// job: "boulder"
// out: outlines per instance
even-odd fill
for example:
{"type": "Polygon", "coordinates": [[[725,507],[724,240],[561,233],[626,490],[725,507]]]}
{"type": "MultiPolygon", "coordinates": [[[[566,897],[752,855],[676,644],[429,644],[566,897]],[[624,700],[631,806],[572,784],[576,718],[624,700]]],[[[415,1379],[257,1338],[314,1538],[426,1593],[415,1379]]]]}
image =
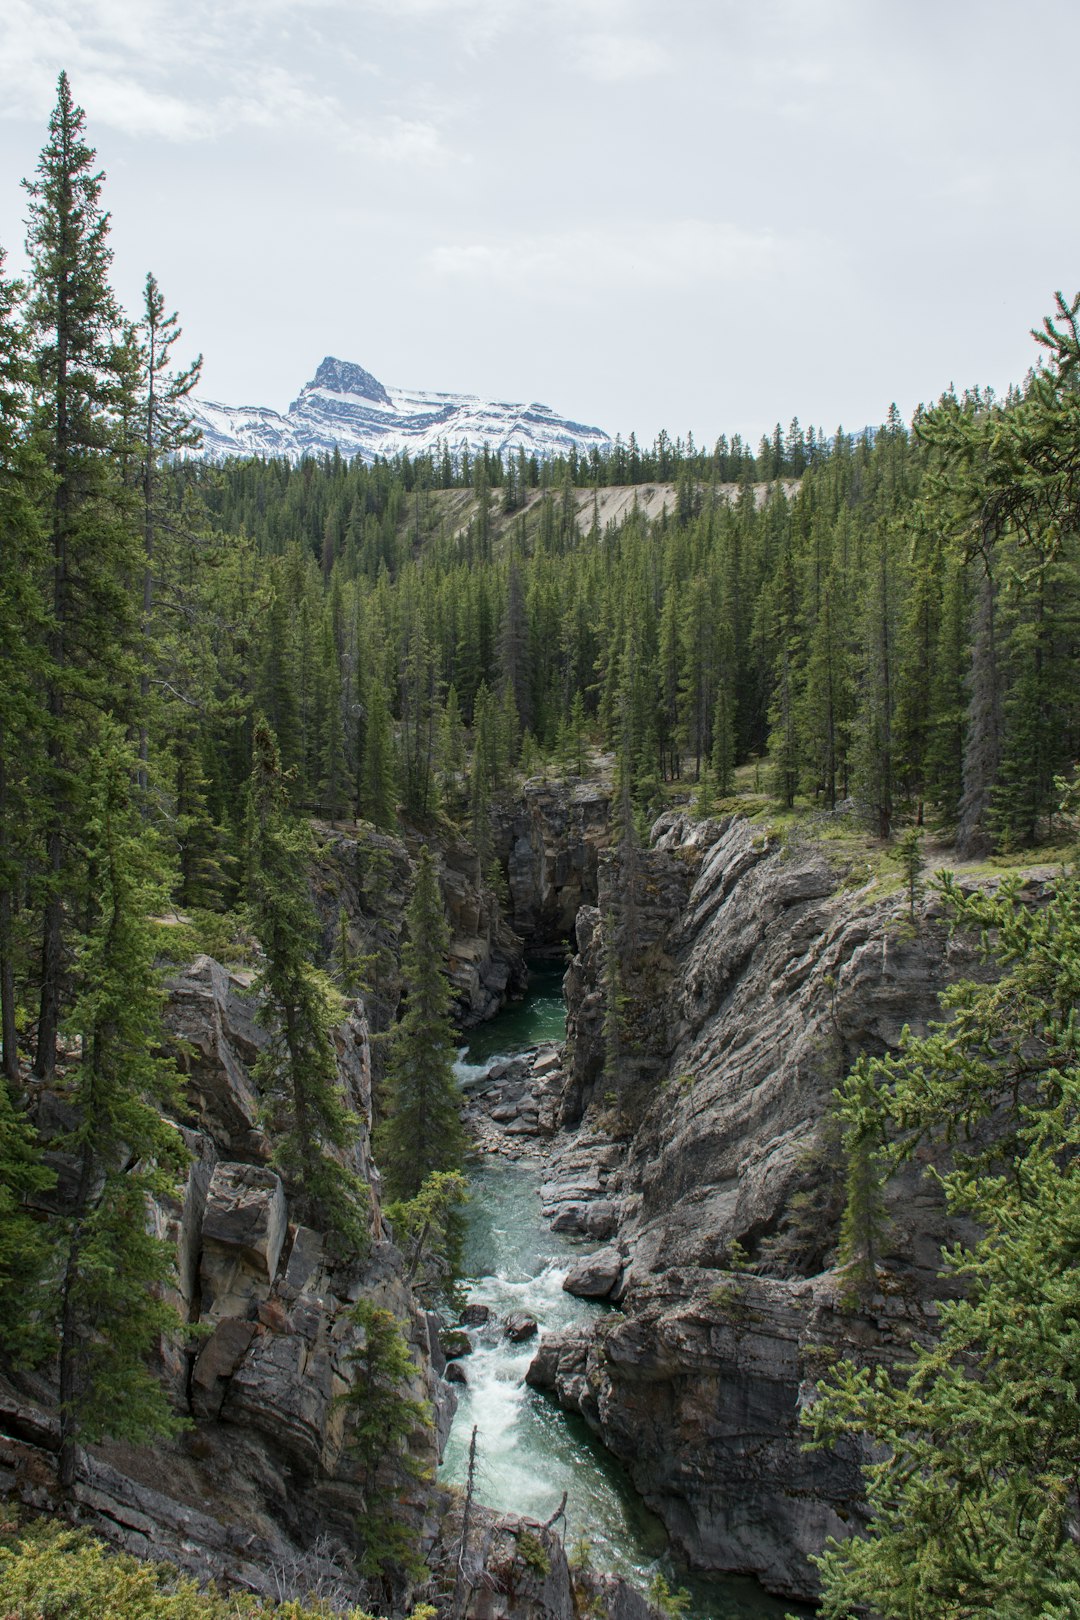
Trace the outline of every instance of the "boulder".
{"type": "Polygon", "coordinates": [[[513,1312],[504,1319],[504,1329],[507,1337],[514,1343],[524,1342],[535,1336],[538,1331],[538,1325],[536,1319],[524,1311],[513,1312]]]}
{"type": "Polygon", "coordinates": [[[208,956],[200,954],[191,965],[167,981],[169,996],[164,1015],[165,1027],[175,1043],[175,1053],[193,1110],[220,1150],[231,1158],[266,1162],[270,1146],[259,1122],[258,1104],[249,1069],[266,1043],[266,1033],[255,1023],[253,1002],[243,995],[245,981],[208,956]]]}
{"type": "Polygon", "coordinates": [[[571,1269],[563,1283],[564,1290],[577,1297],[590,1298],[605,1298],[611,1295],[621,1278],[625,1263],[624,1257],[613,1246],[600,1250],[587,1257],[571,1269]]]}
{"type": "Polygon", "coordinates": [[[218,1418],[229,1381],[246,1354],[256,1331],[256,1323],[230,1317],[219,1322],[199,1353],[192,1375],[191,1386],[192,1409],[196,1418],[218,1418]]]}
{"type": "Polygon", "coordinates": [[[467,1333],[458,1329],[444,1329],[439,1334],[439,1341],[442,1351],[448,1362],[471,1354],[473,1350],[472,1341],[467,1333]]]}
{"type": "Polygon", "coordinates": [[[273,1171],[247,1164],[223,1163],[216,1166],[208,1189],[202,1229],[203,1245],[200,1266],[203,1314],[210,1318],[248,1315],[251,1304],[267,1298],[287,1231],[287,1207],[281,1180],[273,1171]]]}
{"type": "Polygon", "coordinates": [[[466,1305],[461,1314],[461,1321],[466,1326],[482,1326],[490,1320],[491,1314],[490,1307],[481,1303],[473,1302],[466,1305]]]}

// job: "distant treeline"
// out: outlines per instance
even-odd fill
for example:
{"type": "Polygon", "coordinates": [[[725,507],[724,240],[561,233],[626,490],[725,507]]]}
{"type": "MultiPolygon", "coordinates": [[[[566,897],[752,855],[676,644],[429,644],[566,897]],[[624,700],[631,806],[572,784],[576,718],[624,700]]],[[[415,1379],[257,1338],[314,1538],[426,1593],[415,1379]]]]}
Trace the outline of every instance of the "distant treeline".
{"type": "Polygon", "coordinates": [[[301,803],[374,817],[478,812],[515,766],[545,755],[578,758],[587,739],[618,751],[642,820],[660,804],[662,782],[691,779],[726,795],[738,764],[768,757],[763,780],[781,803],[830,807],[851,798],[871,829],[887,837],[903,817],[959,830],[967,848],[1028,844],[1052,830],[1061,777],[1080,753],[1073,416],[1077,410],[1069,310],[1063,304],[1048,337],[1047,363],[1003,401],[984,393],[948,394],[907,428],[894,409],[880,428],[853,436],[777,435],[749,459],[734,490],[722,449],[707,455],[662,437],[635,462],[639,479],[674,483],[674,500],[659,519],[635,508],[617,524],[603,524],[594,466],[608,480],[618,454],[535,464],[527,457],[398,458],[369,465],[339,459],[177,464],[169,475],[176,509],[195,513],[219,562],[212,577],[246,579],[243,654],[218,665],[217,700],[234,719],[208,733],[203,748],[217,818],[233,817],[247,745],[236,739],[234,770],[224,769],[223,743],[254,705],[271,715],[301,803]]]}

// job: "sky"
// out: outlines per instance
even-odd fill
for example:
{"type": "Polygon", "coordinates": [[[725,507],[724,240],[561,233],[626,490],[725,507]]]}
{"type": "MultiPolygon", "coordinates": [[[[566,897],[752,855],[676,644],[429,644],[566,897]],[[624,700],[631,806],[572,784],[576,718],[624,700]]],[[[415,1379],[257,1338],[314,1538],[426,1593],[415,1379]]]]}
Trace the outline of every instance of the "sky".
{"type": "Polygon", "coordinates": [[[185,329],[177,360],[204,353],[203,398],[284,409],[328,353],[360,364],[386,384],[544,403],[575,419],[650,441],[660,429],[710,445],[722,431],[756,438],[776,422],[855,429],[956,387],[1019,382],[1037,355],[1029,331],[1052,306],[1054,289],[1080,290],[1080,105],[1074,86],[1080,19],[1077,0],[576,0],[0,0],[0,238],[11,271],[22,269],[27,200],[18,182],[35,171],[61,68],[67,71],[105,177],[117,294],[133,313],[150,270],[185,329]]]}

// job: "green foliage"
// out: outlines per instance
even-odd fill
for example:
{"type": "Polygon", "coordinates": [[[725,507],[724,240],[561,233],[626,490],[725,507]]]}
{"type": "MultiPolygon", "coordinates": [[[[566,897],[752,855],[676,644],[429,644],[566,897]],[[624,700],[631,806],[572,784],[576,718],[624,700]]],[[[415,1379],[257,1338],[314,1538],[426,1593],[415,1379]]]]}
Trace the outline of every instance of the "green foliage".
{"type": "Polygon", "coordinates": [[[18,1360],[38,1360],[48,1347],[48,1321],[42,1296],[50,1255],[50,1245],[45,1229],[23,1205],[27,1196],[47,1190],[55,1184],[55,1172],[44,1166],[35,1132],[11,1098],[6,1084],[0,1079],[0,1348],[18,1360]]]}
{"type": "Polygon", "coordinates": [[[551,1573],[551,1561],[549,1553],[540,1538],[526,1528],[517,1534],[517,1545],[519,1554],[530,1569],[544,1578],[551,1573]]]}
{"type": "Polygon", "coordinates": [[[678,1620],[687,1613],[691,1600],[690,1594],[684,1587],[673,1591],[668,1581],[661,1571],[657,1571],[650,1582],[648,1590],[649,1600],[653,1607],[670,1620],[678,1620]]]}
{"type": "Polygon", "coordinates": [[[400,1476],[425,1477],[425,1467],[410,1454],[407,1446],[418,1430],[430,1429],[432,1421],[428,1403],[404,1392],[417,1379],[417,1368],[396,1316],[367,1299],[360,1299],[352,1311],[353,1320],[362,1331],[363,1343],[351,1356],[355,1377],[353,1388],[345,1398],[352,1421],[348,1445],[364,1471],[365,1511],[358,1528],[365,1543],[361,1569],[370,1576],[384,1576],[396,1568],[420,1577],[425,1571],[417,1550],[417,1534],[396,1509],[400,1476]]]}
{"type": "Polygon", "coordinates": [[[871,1515],[868,1536],[830,1545],[819,1562],[824,1583],[823,1615],[840,1617],[869,1609],[889,1620],[919,1613],[957,1618],[993,1613],[1015,1620],[1074,1613],[1080,1600],[1080,1559],[1071,1522],[1080,1446],[1075,1390],[1080,1373],[1076,1257],[1080,1247],[1080,1071],[1076,1008],[1080,1000],[1080,883],[1067,875],[1044,906],[1029,909],[1007,884],[997,895],[962,895],[947,881],[944,893],[960,925],[980,930],[1003,970],[995,983],[960,985],[948,995],[955,1016],[922,1039],[907,1039],[899,1054],[866,1067],[844,1113],[854,1129],[876,1103],[878,1136],[888,1134],[888,1162],[900,1163],[925,1142],[952,1143],[952,1166],[939,1177],[951,1212],[972,1220],[984,1235],[949,1252],[946,1263],[967,1291],[938,1305],[940,1336],[893,1369],[839,1366],[806,1416],[818,1445],[860,1435],[881,1449],[865,1471],[871,1515]]]}
{"type": "Polygon", "coordinates": [[[452,1069],[455,1053],[454,1031],[450,1018],[452,996],[445,968],[449,945],[447,924],[432,855],[426,845],[417,863],[406,919],[407,937],[401,956],[405,1006],[392,1034],[386,1087],[388,1116],[377,1136],[379,1158],[392,1196],[401,1201],[415,1198],[432,1171],[454,1171],[460,1167],[465,1147],[458,1092],[452,1069]]]}
{"type": "Polygon", "coordinates": [[[114,1552],[84,1532],[41,1521],[21,1528],[0,1547],[0,1609],[6,1615],[36,1620],[327,1620],[332,1614],[344,1620],[372,1620],[356,1607],[346,1613],[338,1606],[295,1600],[276,1603],[240,1593],[221,1594],[212,1588],[202,1588],[167,1565],[148,1563],[114,1552]]]}
{"type": "Polygon", "coordinates": [[[842,1142],[845,1168],[845,1198],[839,1236],[839,1262],[845,1274],[845,1295],[850,1301],[876,1292],[880,1245],[886,1229],[884,1186],[886,1176],[883,1125],[873,1062],[863,1059],[858,1064],[836,1094],[843,1124],[842,1142]]]}
{"type": "Polygon", "coordinates": [[[178,1130],[163,1115],[178,1103],[175,1063],[160,1055],[162,993],[154,968],[155,933],[148,921],[161,897],[159,856],[130,795],[134,760],[117,727],[105,727],[104,739],[85,762],[81,854],[87,874],[88,914],[76,948],[76,996],[66,1026],[80,1055],[65,1075],[65,1097],[78,1122],[61,1144],[77,1165],[76,1184],[61,1241],[59,1321],[63,1481],[70,1484],[77,1441],[112,1433],[133,1440],[179,1427],[161,1388],[144,1364],[158,1335],[179,1331],[179,1317],[160,1295],[174,1263],[169,1245],[151,1231],[147,1201],[170,1197],[188,1157],[178,1130]]]}
{"type": "Polygon", "coordinates": [[[396,1240],[406,1256],[409,1281],[423,1299],[453,1298],[460,1269],[464,1232],[463,1209],[469,1195],[466,1177],[455,1171],[435,1171],[426,1177],[415,1196],[410,1199],[389,1203],[384,1211],[393,1225],[396,1240]]]}
{"type": "Polygon", "coordinates": [[[923,830],[918,827],[909,827],[897,840],[890,853],[892,859],[900,870],[907,890],[911,922],[915,921],[915,905],[921,891],[921,875],[925,866],[921,849],[923,830]]]}
{"type": "Polygon", "coordinates": [[[264,951],[254,989],[262,997],[259,1015],[271,1037],[254,1070],[273,1135],[275,1159],[307,1219],[330,1228],[348,1253],[364,1252],[369,1239],[367,1188],[349,1162],[361,1126],[343,1097],[333,1033],[345,1012],[340,997],[326,976],[312,965],[316,921],[305,874],[315,851],[310,826],[290,814],[277,746],[265,720],[256,720],[251,796],[253,824],[249,874],[251,925],[264,951]]]}

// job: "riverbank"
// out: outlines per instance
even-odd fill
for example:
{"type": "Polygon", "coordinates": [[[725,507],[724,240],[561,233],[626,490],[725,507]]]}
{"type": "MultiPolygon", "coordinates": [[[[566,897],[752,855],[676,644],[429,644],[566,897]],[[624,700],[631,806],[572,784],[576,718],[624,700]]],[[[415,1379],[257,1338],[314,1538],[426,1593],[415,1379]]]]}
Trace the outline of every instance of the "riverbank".
{"type": "MultiPolygon", "coordinates": [[[[612,1237],[613,1206],[605,1193],[604,1143],[591,1139],[583,1148],[579,1133],[554,1136],[554,1103],[563,1086],[557,1042],[563,1034],[562,972],[546,964],[532,980],[529,996],[471,1034],[457,1067],[478,1152],[470,1171],[472,1190],[465,1261],[470,1308],[460,1329],[468,1334],[471,1352],[453,1363],[460,1401],[439,1477],[446,1483],[465,1485],[471,1434],[477,1428],[477,1496],[484,1504],[544,1523],[566,1502],[558,1527],[571,1553],[577,1548],[597,1569],[612,1570],[646,1590],[657,1573],[691,1590],[691,1615],[703,1620],[778,1620],[789,1608],[750,1581],[736,1577],[698,1578],[671,1562],[667,1533],[636,1492],[623,1466],[599,1443],[582,1420],[563,1411],[552,1398],[525,1381],[543,1339],[582,1329],[611,1307],[568,1293],[563,1284],[612,1237]],[[531,1316],[537,1323],[535,1334],[516,1344],[505,1334],[505,1319],[515,1313],[531,1316]]],[[[607,1158],[613,1164],[622,1150],[609,1142],[607,1158]]]]}

